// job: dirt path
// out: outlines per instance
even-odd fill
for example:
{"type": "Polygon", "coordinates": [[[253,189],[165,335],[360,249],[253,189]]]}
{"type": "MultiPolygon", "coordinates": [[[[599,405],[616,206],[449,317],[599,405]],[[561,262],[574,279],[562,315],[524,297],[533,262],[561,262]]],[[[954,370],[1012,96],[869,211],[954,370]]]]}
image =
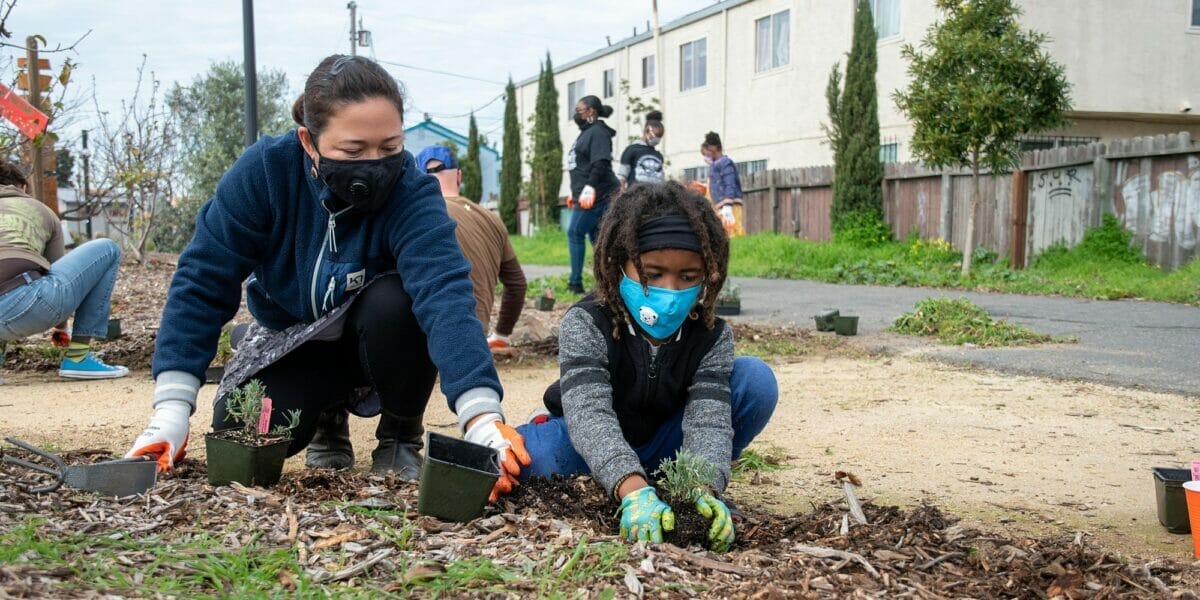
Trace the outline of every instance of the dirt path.
{"type": "MultiPolygon", "coordinates": [[[[1200,423],[1200,406],[1186,397],[977,371],[896,357],[867,359],[827,358],[777,365],[782,403],[758,446],[780,446],[790,454],[789,469],[769,474],[767,484],[734,483],[732,496],[783,511],[807,510],[811,502],[835,498],[841,493],[830,481],[833,470],[855,471],[865,482],[864,496],[906,505],[929,501],[984,528],[1069,534],[1081,531],[1103,545],[1134,555],[1189,559],[1189,537],[1168,534],[1157,524],[1151,466],[1182,465],[1194,456],[1188,433],[1200,423]]],[[[123,452],[145,423],[152,384],[146,372],[124,380],[101,382],[68,382],[42,374],[10,374],[0,393],[0,432],[63,448],[101,447],[123,452]]],[[[508,414],[516,421],[538,405],[543,388],[558,375],[550,363],[502,368],[508,414]]],[[[373,421],[354,419],[351,424],[361,467],[367,465],[373,444],[373,421]]],[[[192,437],[198,441],[209,427],[213,386],[204,388],[199,408],[192,421],[192,437]]],[[[426,420],[429,428],[450,432],[456,421],[436,395],[426,420]]],[[[293,457],[288,468],[301,468],[301,460],[293,457]]],[[[193,444],[194,454],[203,455],[203,444],[193,444]]]]}

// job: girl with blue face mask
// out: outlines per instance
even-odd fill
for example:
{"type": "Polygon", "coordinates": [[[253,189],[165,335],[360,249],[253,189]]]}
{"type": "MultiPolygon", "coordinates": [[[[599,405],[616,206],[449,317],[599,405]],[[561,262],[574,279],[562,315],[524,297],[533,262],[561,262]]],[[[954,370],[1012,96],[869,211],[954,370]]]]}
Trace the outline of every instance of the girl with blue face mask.
{"type": "Polygon", "coordinates": [[[712,521],[709,533],[710,549],[726,551],[735,540],[735,525],[722,494],[729,480],[731,464],[766,425],[776,405],[778,388],[770,368],[757,358],[735,357],[731,326],[715,316],[715,299],[726,279],[730,244],[717,215],[706,200],[673,183],[633,186],[616,199],[601,225],[595,264],[596,292],[567,311],[560,334],[560,379],[545,392],[545,410],[519,428],[532,461],[521,477],[590,473],[621,507],[621,533],[630,540],[662,541],[662,533],[673,528],[674,515],[649,482],[661,462],[683,449],[711,461],[717,475],[696,494],[698,511],[712,521]]]}

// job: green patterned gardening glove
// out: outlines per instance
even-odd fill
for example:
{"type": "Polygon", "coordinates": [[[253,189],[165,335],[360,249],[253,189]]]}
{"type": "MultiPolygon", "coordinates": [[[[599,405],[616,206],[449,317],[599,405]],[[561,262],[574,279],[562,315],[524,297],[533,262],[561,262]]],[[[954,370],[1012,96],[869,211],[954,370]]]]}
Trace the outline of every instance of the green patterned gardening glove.
{"type": "Polygon", "coordinates": [[[663,543],[663,531],[673,531],[676,517],[670,507],[658,498],[653,487],[648,486],[636,490],[625,496],[621,503],[620,535],[630,541],[650,541],[656,543],[663,543]]]}
{"type": "Polygon", "coordinates": [[[716,552],[725,552],[730,548],[735,539],[735,533],[733,520],[730,511],[724,502],[717,498],[710,492],[706,490],[697,490],[695,505],[698,512],[704,517],[712,521],[712,525],[708,533],[709,545],[710,549],[716,552]]]}

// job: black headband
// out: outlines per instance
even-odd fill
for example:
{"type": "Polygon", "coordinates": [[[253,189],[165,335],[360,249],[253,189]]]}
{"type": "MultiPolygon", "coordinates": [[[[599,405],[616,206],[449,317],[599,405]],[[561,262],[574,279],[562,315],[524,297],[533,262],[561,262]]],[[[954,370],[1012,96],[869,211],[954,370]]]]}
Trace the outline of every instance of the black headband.
{"type": "Polygon", "coordinates": [[[675,214],[655,218],[643,223],[638,230],[638,252],[643,253],[663,249],[678,249],[694,251],[698,253],[702,251],[700,240],[692,227],[689,218],[683,215],[675,214]]]}

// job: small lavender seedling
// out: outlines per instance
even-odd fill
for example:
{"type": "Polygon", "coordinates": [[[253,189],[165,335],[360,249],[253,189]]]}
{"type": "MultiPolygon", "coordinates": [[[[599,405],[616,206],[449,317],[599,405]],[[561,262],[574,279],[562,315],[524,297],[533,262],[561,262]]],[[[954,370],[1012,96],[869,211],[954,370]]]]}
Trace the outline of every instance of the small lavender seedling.
{"type": "MultiPolygon", "coordinates": [[[[243,434],[247,439],[256,439],[262,436],[257,428],[263,409],[263,400],[266,396],[266,388],[259,379],[252,379],[241,387],[235,388],[226,402],[226,421],[238,422],[242,424],[243,434]]],[[[286,423],[277,425],[265,435],[290,439],[292,432],[299,424],[300,412],[297,408],[285,413],[286,423]]]]}
{"type": "Polygon", "coordinates": [[[678,503],[685,502],[694,502],[697,496],[711,486],[717,472],[716,467],[706,459],[681,448],[674,458],[669,458],[662,461],[658,470],[658,482],[669,498],[678,503]]]}

